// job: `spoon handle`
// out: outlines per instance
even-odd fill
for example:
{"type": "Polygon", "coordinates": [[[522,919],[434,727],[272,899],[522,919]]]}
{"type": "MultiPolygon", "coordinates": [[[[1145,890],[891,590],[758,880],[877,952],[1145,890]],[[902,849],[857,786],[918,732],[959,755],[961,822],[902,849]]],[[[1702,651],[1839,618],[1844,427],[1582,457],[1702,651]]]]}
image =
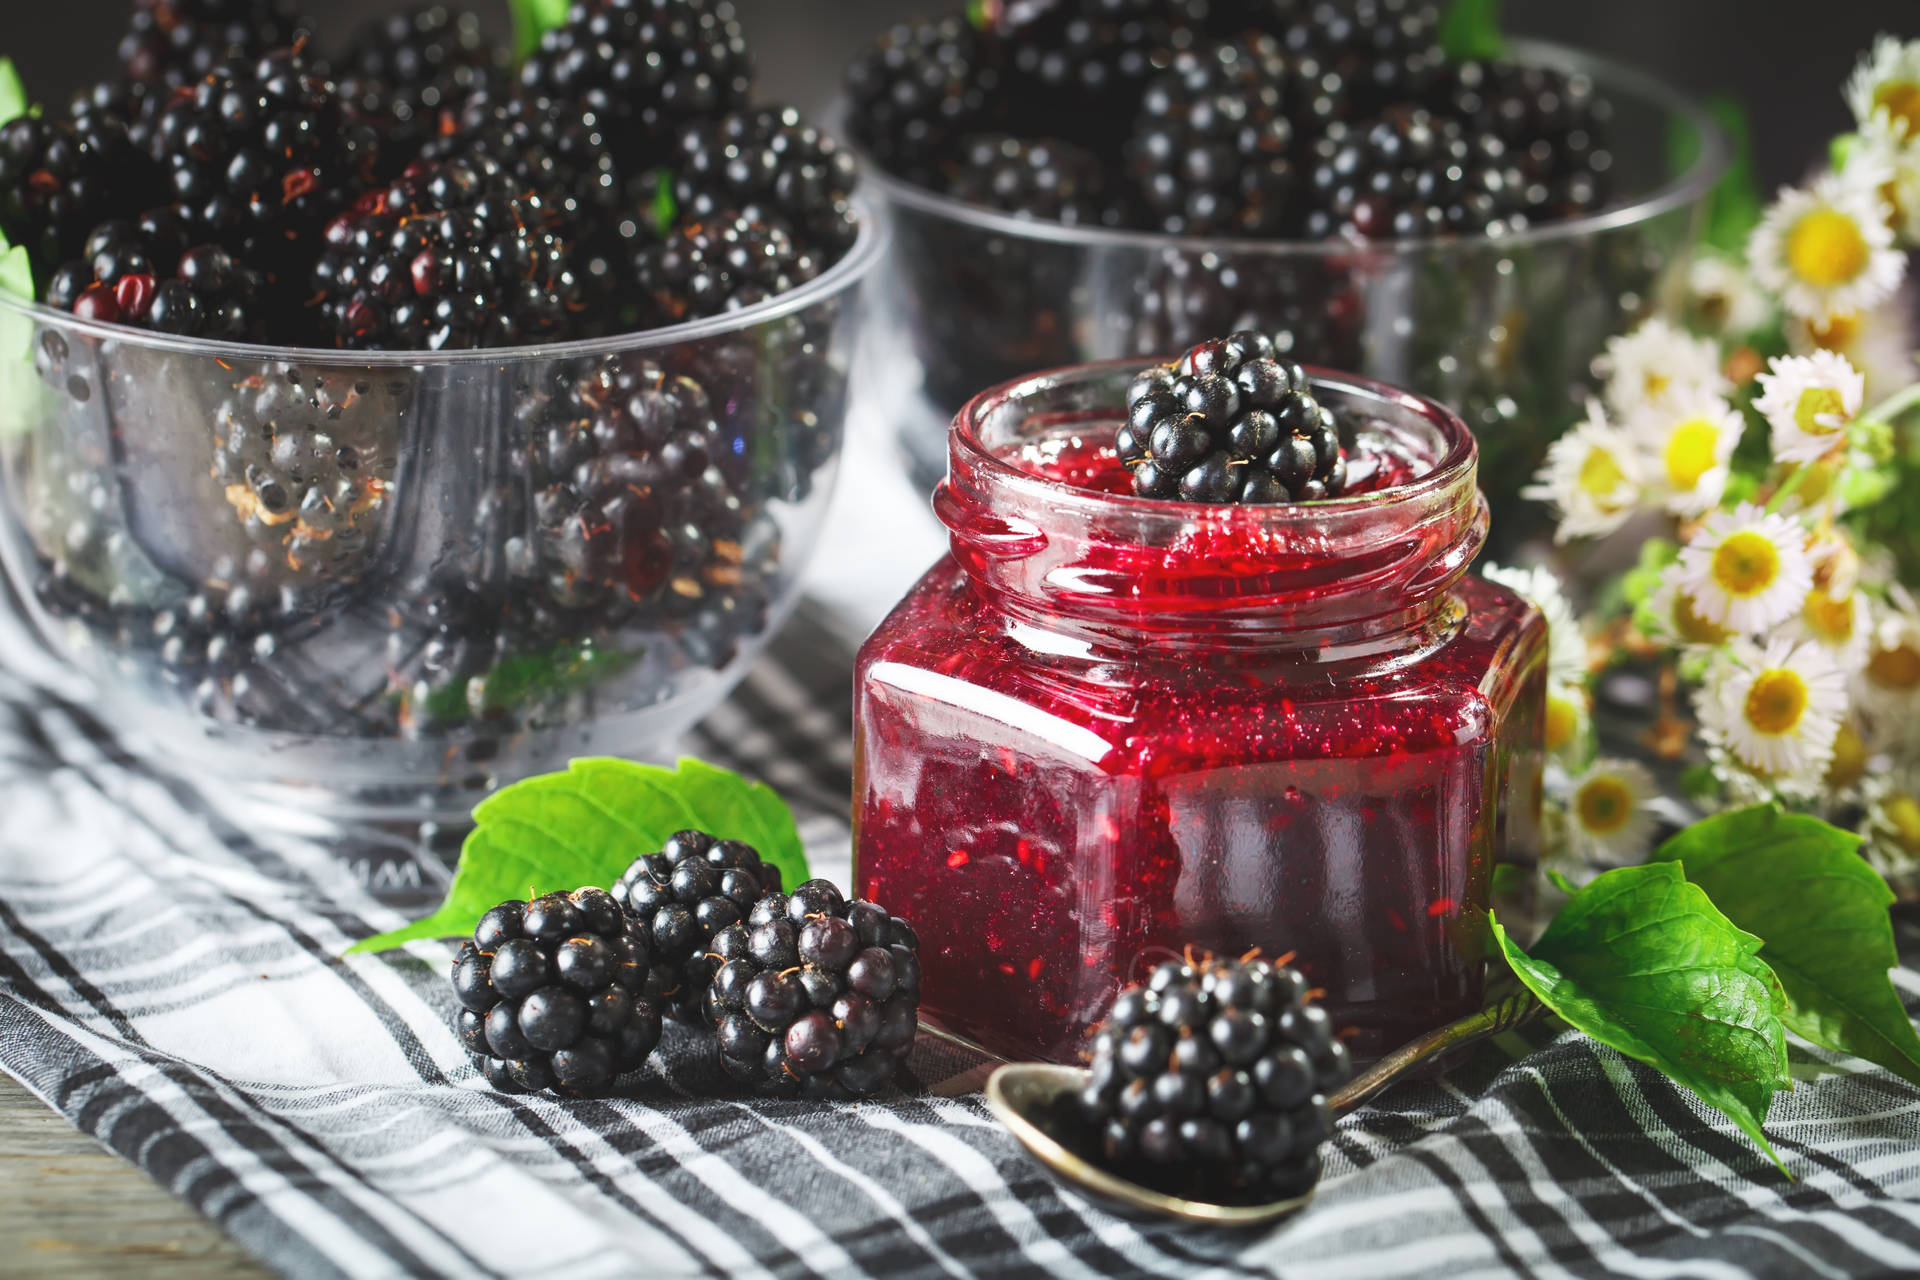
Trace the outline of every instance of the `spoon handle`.
{"type": "Polygon", "coordinates": [[[1412,1041],[1384,1057],[1336,1091],[1328,1100],[1334,1113],[1347,1112],[1403,1078],[1428,1061],[1520,1025],[1541,1011],[1542,1005],[1523,988],[1484,1009],[1412,1041]]]}

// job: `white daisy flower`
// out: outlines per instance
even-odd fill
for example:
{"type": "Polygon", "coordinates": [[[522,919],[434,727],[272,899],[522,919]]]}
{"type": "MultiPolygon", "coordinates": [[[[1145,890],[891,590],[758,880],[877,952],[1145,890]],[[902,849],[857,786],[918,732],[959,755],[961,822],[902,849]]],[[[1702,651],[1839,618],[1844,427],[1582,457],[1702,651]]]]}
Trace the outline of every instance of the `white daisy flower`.
{"type": "Polygon", "coordinates": [[[1829,654],[1818,645],[1774,639],[1763,649],[1743,639],[1722,650],[1710,670],[1698,709],[1704,734],[1750,771],[1785,789],[1814,790],[1831,761],[1836,734],[1847,707],[1845,675],[1829,654]]]}
{"type": "Polygon", "coordinates": [[[1607,380],[1603,397],[1616,415],[1625,418],[1649,406],[1659,405],[1672,397],[1696,394],[1727,395],[1733,389],[1722,372],[1719,348],[1711,339],[1694,336],[1659,316],[1651,317],[1631,333],[1609,338],[1604,353],[1593,362],[1596,372],[1607,380]]]}
{"type": "Polygon", "coordinates": [[[1584,686],[1549,682],[1546,698],[1543,738],[1546,751],[1555,756],[1577,756],[1588,740],[1590,724],[1590,701],[1584,686]]]}
{"type": "Polygon", "coordinates": [[[1845,88],[1845,98],[1862,130],[1877,121],[1896,137],[1920,139],[1920,41],[1902,41],[1892,35],[1879,34],[1867,56],[1858,62],[1845,88]]]}
{"type": "Polygon", "coordinates": [[[1748,241],[1748,263],[1755,280],[1779,297],[1787,311],[1803,318],[1820,320],[1877,306],[1898,288],[1905,270],[1905,256],[1894,246],[1888,209],[1877,190],[1886,176],[1863,169],[1854,174],[1824,173],[1807,188],[1783,187],[1748,241]]]}
{"type": "Polygon", "coordinates": [[[1877,608],[1869,632],[1863,682],[1868,694],[1864,704],[1871,710],[1891,710],[1902,719],[1920,703],[1920,608],[1907,590],[1897,585],[1888,589],[1888,599],[1877,608]]]}
{"type": "Polygon", "coordinates": [[[1730,476],[1730,461],[1745,428],[1745,417],[1722,397],[1695,392],[1668,398],[1660,405],[1643,407],[1629,428],[1643,444],[1653,461],[1652,485],[1662,496],[1668,510],[1680,516],[1698,516],[1718,505],[1730,476]]]}
{"type": "Polygon", "coordinates": [[[1920,136],[1911,137],[1898,133],[1888,117],[1878,116],[1862,124],[1846,152],[1840,173],[1859,183],[1875,185],[1879,195],[1890,211],[1890,225],[1898,238],[1910,243],[1920,238],[1920,136]]]}
{"type": "Polygon", "coordinates": [[[1885,761],[1875,761],[1873,753],[1859,727],[1850,721],[1843,721],[1836,732],[1830,761],[1822,778],[1824,796],[1830,804],[1841,805],[1858,804],[1859,789],[1867,779],[1872,766],[1885,761]]]}
{"type": "Polygon", "coordinates": [[[1521,491],[1526,498],[1553,504],[1558,514],[1557,543],[1575,538],[1602,536],[1617,529],[1632,515],[1641,493],[1640,462],[1634,442],[1620,429],[1610,425],[1599,403],[1589,400],[1588,417],[1554,442],[1534,483],[1521,491]]]}
{"type": "Polygon", "coordinates": [[[1756,286],[1741,260],[1719,253],[1700,251],[1688,266],[1687,285],[1693,312],[1716,333],[1736,336],[1750,334],[1765,327],[1773,317],[1774,307],[1768,295],[1756,286]]]}
{"type": "Polygon", "coordinates": [[[1654,638],[1685,649],[1716,647],[1734,638],[1734,633],[1702,616],[1690,595],[1681,584],[1682,566],[1676,561],[1662,571],[1658,586],[1648,601],[1647,607],[1655,619],[1654,638]]]}
{"type": "Polygon", "coordinates": [[[1695,611],[1705,620],[1740,634],[1759,634],[1797,615],[1812,584],[1812,570],[1806,550],[1806,531],[1788,516],[1767,513],[1751,503],[1742,503],[1732,511],[1712,513],[1679,554],[1679,584],[1691,598],[1695,611]]]}
{"type": "Polygon", "coordinates": [[[1857,671],[1866,660],[1871,630],[1871,612],[1865,593],[1857,589],[1834,590],[1816,583],[1809,591],[1799,614],[1786,628],[1786,634],[1794,638],[1814,642],[1824,647],[1845,670],[1857,671]]]}
{"type": "Polygon", "coordinates": [[[1910,286],[1903,285],[1887,302],[1868,311],[1833,317],[1823,322],[1793,319],[1784,327],[1791,351],[1804,356],[1820,349],[1842,355],[1863,376],[1867,400],[1881,400],[1920,379],[1920,364],[1916,364],[1915,352],[1920,349],[1920,335],[1915,334],[1910,317],[1916,312],[1916,301],[1910,286]]]}
{"type": "Polygon", "coordinates": [[[1868,779],[1863,788],[1866,793],[1866,815],[1860,831],[1865,840],[1861,852],[1876,871],[1890,880],[1911,880],[1920,874],[1920,779],[1910,766],[1868,779]]]}
{"type": "Polygon", "coordinates": [[[1635,761],[1602,757],[1571,782],[1566,807],[1568,844],[1575,857],[1616,866],[1639,861],[1645,854],[1655,826],[1655,816],[1647,806],[1659,793],[1650,771],[1635,761]]]}
{"type": "Polygon", "coordinates": [[[1864,396],[1864,378],[1843,355],[1819,349],[1809,355],[1776,357],[1769,362],[1769,371],[1756,376],[1761,391],[1754,406],[1769,422],[1772,453],[1779,462],[1794,464],[1816,462],[1845,443],[1846,428],[1860,410],[1864,396]]]}
{"type": "Polygon", "coordinates": [[[1552,570],[1542,567],[1531,568],[1505,567],[1489,563],[1479,569],[1483,578],[1507,587],[1540,610],[1548,627],[1548,679],[1551,684],[1583,686],[1588,675],[1587,643],[1559,578],[1552,570]]]}

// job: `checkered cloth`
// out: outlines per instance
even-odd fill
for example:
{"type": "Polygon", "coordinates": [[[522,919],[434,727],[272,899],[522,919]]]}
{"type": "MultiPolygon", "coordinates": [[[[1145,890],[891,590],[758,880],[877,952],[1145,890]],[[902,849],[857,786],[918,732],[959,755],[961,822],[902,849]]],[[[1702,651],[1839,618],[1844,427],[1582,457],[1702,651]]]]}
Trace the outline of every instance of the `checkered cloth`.
{"type": "MultiPolygon", "coordinates": [[[[13,659],[0,696],[0,1067],[288,1276],[422,1276],[1162,1276],[1842,1276],[1920,1272],[1920,1093],[1881,1071],[1836,1075],[1832,1057],[1795,1053],[1796,1090],[1778,1098],[1768,1128],[1795,1177],[1785,1180],[1723,1119],[1649,1071],[1575,1034],[1538,1029],[1489,1044],[1442,1080],[1401,1087],[1341,1122],[1317,1202],[1289,1224],[1254,1234],[1209,1233],[1124,1223],[1050,1183],[981,1107],[979,1064],[924,1040],[911,1064],[924,1090],[853,1106],[760,1101],[727,1082],[709,1045],[677,1029],[623,1096],[599,1102],[501,1096],[483,1085],[449,1030],[448,948],[428,944],[385,956],[338,958],[349,942],[402,920],[368,885],[405,886],[409,864],[369,847],[340,851],[236,831],[127,753],[64,674],[7,623],[0,644],[13,659]]],[[[845,874],[849,747],[846,646],[804,612],[689,749],[773,783],[795,804],[821,869],[845,874]]],[[[1920,1003],[1920,973],[1900,971],[1901,992],[1920,1003]]]]}

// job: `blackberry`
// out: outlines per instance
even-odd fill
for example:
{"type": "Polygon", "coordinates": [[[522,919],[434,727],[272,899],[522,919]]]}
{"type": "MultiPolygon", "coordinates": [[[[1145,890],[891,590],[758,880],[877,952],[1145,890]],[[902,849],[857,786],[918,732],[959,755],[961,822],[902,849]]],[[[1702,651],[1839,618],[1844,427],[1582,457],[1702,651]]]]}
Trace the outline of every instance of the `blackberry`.
{"type": "Polygon", "coordinates": [[[1119,459],[1132,470],[1135,492],[1141,496],[1213,503],[1271,503],[1320,500],[1341,493],[1346,469],[1334,415],[1313,397],[1301,367],[1279,356],[1271,338],[1251,330],[1194,345],[1173,366],[1153,366],[1138,374],[1128,392],[1128,416],[1115,439],[1119,459]]]}
{"type": "Polygon", "coordinates": [[[358,114],[373,121],[382,133],[383,150],[392,158],[410,157],[438,133],[441,112],[456,108],[476,94],[504,84],[511,78],[505,49],[488,42],[476,14],[431,3],[365,21],[353,34],[338,67],[339,92],[358,114]]]}
{"type": "Polygon", "coordinates": [[[1423,98],[1442,77],[1445,59],[1439,40],[1440,11],[1430,0],[1318,0],[1293,16],[1285,24],[1284,39],[1288,50],[1296,59],[1307,58],[1338,79],[1323,81],[1325,88],[1344,97],[1353,114],[1369,114],[1394,103],[1423,98]]]}
{"type": "Polygon", "coordinates": [[[707,986],[718,963],[707,951],[716,934],[745,920],[759,899],[782,888],[779,868],[763,862],[753,846],[687,829],[669,837],[661,851],[639,857],[625,870],[612,893],[650,943],[654,964],[646,992],[674,1018],[693,1023],[700,1019],[707,986]]]}
{"type": "Polygon", "coordinates": [[[288,295],[302,299],[306,279],[294,265],[324,221],[372,178],[378,159],[378,143],[370,128],[350,121],[331,81],[316,73],[299,52],[284,51],[266,55],[254,63],[224,66],[176,94],[156,119],[152,141],[155,158],[168,167],[174,195],[199,237],[216,241],[272,278],[280,278],[288,295]]]}
{"type": "Polygon", "coordinates": [[[1254,35],[1177,54],[1170,68],[1148,84],[1128,147],[1129,165],[1153,222],[1164,231],[1194,235],[1268,235],[1280,232],[1288,218],[1296,184],[1290,153],[1295,138],[1285,112],[1285,88],[1290,74],[1278,44],[1270,36],[1254,35]]]}
{"type": "Polygon", "coordinates": [[[1377,119],[1350,126],[1338,122],[1313,144],[1312,207],[1305,231],[1315,239],[1342,234],[1361,239],[1385,239],[1509,230],[1525,224],[1519,177],[1505,161],[1504,143],[1485,133],[1470,140],[1458,121],[1414,108],[1397,108],[1377,119]]]}
{"type": "Polygon", "coordinates": [[[542,192],[527,190],[512,173],[485,156],[418,163],[388,186],[367,192],[325,226],[325,249],[311,276],[327,336],[340,346],[416,350],[512,346],[566,337],[581,300],[561,209],[542,192]]]}
{"type": "Polygon", "coordinates": [[[643,994],[651,971],[648,941],[605,890],[585,888],[499,904],[482,916],[470,942],[463,942],[450,974],[459,1007],[452,1028],[490,1084],[504,1092],[547,1091],[589,1097],[604,1090],[618,1075],[638,1069],[659,1042],[662,1020],[657,1006],[643,994]]]}
{"type": "Polygon", "coordinates": [[[46,303],[89,320],[123,324],[166,333],[238,342],[257,342],[265,340],[265,311],[254,304],[260,288],[259,276],[216,245],[189,243],[187,222],[175,209],[152,210],[136,221],[111,221],[94,228],[78,257],[62,266],[47,282],[46,303]]]}
{"type": "Polygon", "coordinates": [[[794,288],[820,274],[820,260],[796,244],[783,225],[761,221],[741,211],[729,209],[684,224],[670,231],[663,240],[636,250],[633,263],[634,279],[640,292],[651,300],[659,322],[674,323],[721,314],[766,300],[794,288]]]}
{"type": "Polygon", "coordinates": [[[818,255],[824,268],[837,260],[852,244],[858,231],[849,202],[857,177],[857,162],[830,136],[803,122],[793,107],[763,108],[690,123],[680,131],[672,166],[675,202],[680,219],[704,220],[735,210],[758,222],[777,222],[787,228],[800,246],[818,255]]]}
{"type": "Polygon", "coordinates": [[[717,962],[702,999],[705,1016],[716,1032],[723,1064],[732,1074],[768,1092],[840,1099],[869,1097],[892,1081],[916,1034],[919,981],[918,940],[911,927],[876,904],[862,900],[847,902],[830,882],[813,879],[789,894],[772,892],[753,904],[744,921],[724,928],[713,937],[710,960],[717,962]]]}
{"type": "Polygon", "coordinates": [[[1123,207],[1108,195],[1105,166],[1089,151],[1058,139],[1028,140],[1005,134],[977,134],[965,140],[945,171],[945,191],[961,200],[1026,217],[1075,225],[1123,225],[1127,220],[1123,207]]]}
{"type": "Polygon", "coordinates": [[[125,75],[131,80],[171,87],[197,82],[227,62],[249,62],[273,50],[295,46],[307,33],[312,25],[297,15],[291,0],[136,0],[128,29],[119,46],[119,58],[125,75]]]}
{"type": "Polygon", "coordinates": [[[896,25],[849,65],[845,74],[851,135],[884,170],[923,185],[933,180],[938,162],[949,154],[959,138],[987,126],[1001,84],[994,54],[977,31],[961,16],[896,25]]]}
{"type": "Polygon", "coordinates": [[[160,200],[164,190],[156,164],[133,145],[125,119],[102,110],[85,114],[74,120],[56,120],[22,114],[0,127],[0,230],[10,244],[24,246],[42,272],[50,271],[78,254],[93,228],[111,218],[131,215],[160,200]]]}
{"type": "Polygon", "coordinates": [[[596,650],[593,620],[583,615],[562,613],[503,584],[491,585],[444,576],[423,584],[415,594],[416,604],[391,616],[387,647],[390,692],[398,698],[399,731],[414,738],[435,736],[462,725],[526,714],[529,702],[556,691],[536,678],[528,661],[572,645],[568,660],[576,670],[585,670],[596,650]],[[519,678],[500,679],[510,664],[520,664],[519,678]]]}
{"type": "Polygon", "coordinates": [[[1164,963],[1144,983],[1122,990],[1089,1047],[1090,1075],[1078,1103],[1082,1120],[1096,1131],[1102,1162],[1136,1181],[1179,1195],[1224,1202],[1276,1200],[1304,1195],[1320,1177],[1318,1147],[1333,1131],[1326,1095],[1349,1077],[1349,1057],[1298,971],[1257,959],[1164,963]]]}
{"type": "Polygon", "coordinates": [[[1612,106],[1586,75],[1502,62],[1466,62],[1452,68],[1441,95],[1441,108],[1498,139],[1527,183],[1520,196],[1528,211],[1538,218],[1574,216],[1600,207],[1607,201],[1612,163],[1609,140],[1612,106]]]}
{"type": "Polygon", "coordinates": [[[718,115],[746,106],[751,86],[751,60],[739,25],[727,0],[583,0],[574,4],[562,26],[549,30],[522,69],[522,83],[529,92],[558,101],[578,102],[596,113],[613,139],[617,158],[632,171],[668,153],[674,130],[685,121],[718,115]]]}
{"type": "Polygon", "coordinates": [[[1008,41],[1006,84],[1017,112],[1046,119],[1050,128],[1104,152],[1116,152],[1124,138],[1128,114],[1136,107],[1148,80],[1167,68],[1170,59],[1195,47],[1198,24],[1183,20],[1185,5],[1169,5],[1159,0],[1067,0],[1034,14],[1008,41]]]}

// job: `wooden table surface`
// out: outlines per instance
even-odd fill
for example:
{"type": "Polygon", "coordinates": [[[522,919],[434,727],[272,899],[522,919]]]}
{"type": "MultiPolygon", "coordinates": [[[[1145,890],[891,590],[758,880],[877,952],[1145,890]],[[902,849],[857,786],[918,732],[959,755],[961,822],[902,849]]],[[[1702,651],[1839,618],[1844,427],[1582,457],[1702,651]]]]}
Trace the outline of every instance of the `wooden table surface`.
{"type": "Polygon", "coordinates": [[[258,1280],[271,1274],[187,1206],[156,1185],[142,1171],[99,1146],[6,1075],[0,1073],[0,1274],[56,1278],[137,1277],[161,1280],[214,1277],[220,1280],[258,1280]]]}

